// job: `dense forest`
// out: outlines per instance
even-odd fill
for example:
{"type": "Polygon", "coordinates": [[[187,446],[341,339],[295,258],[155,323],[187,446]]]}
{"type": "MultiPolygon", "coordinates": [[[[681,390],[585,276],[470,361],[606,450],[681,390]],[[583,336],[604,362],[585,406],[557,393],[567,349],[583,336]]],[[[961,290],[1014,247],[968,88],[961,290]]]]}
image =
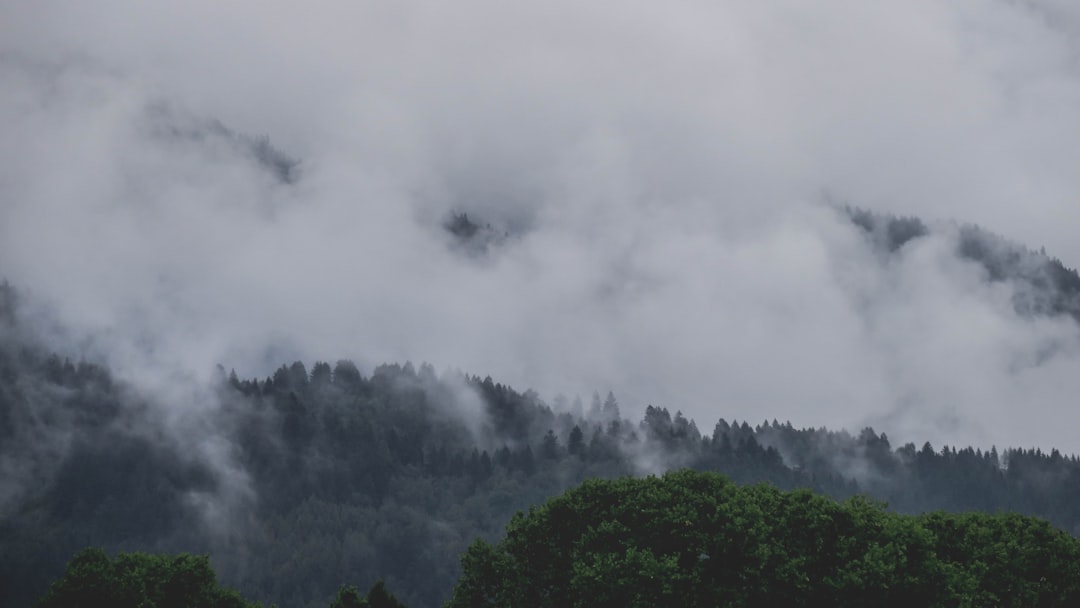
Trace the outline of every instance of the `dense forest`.
{"type": "MultiPolygon", "coordinates": [[[[636,607],[783,606],[1008,606],[1020,608],[1075,606],[1080,599],[1080,541],[1038,519],[1015,514],[949,514],[938,512],[916,516],[894,514],[858,495],[840,503],[805,490],[784,492],[766,484],[739,486],[717,474],[686,470],[643,478],[594,479],[514,516],[496,545],[477,539],[462,556],[463,569],[447,608],[632,606],[636,607]]],[[[109,606],[116,608],[256,608],[260,605],[219,584],[206,556],[121,553],[111,559],[103,550],[91,548],[78,553],[36,607],[109,606]]],[[[405,608],[380,579],[364,596],[353,586],[341,586],[328,608],[405,608]]]]}
{"type": "MultiPolygon", "coordinates": [[[[934,510],[1021,513],[1041,517],[1069,534],[1080,535],[1080,458],[1057,450],[892,444],[884,432],[800,428],[775,420],[692,420],[665,406],[648,406],[639,421],[624,417],[615,393],[606,389],[583,398],[544,397],[485,377],[409,363],[382,365],[366,371],[349,361],[283,364],[267,378],[241,378],[223,368],[211,386],[193,385],[185,396],[188,408],[163,408],[157,397],[115,376],[105,365],[52,352],[21,319],[18,294],[6,282],[0,289],[0,605],[30,606],[62,572],[71,556],[92,545],[107,551],[208,554],[223,583],[254,601],[289,606],[325,606],[344,583],[366,589],[380,579],[409,607],[437,606],[446,601],[461,572],[459,558],[477,538],[495,543],[514,514],[588,480],[655,474],[681,468],[722,473],[736,484],[765,482],[778,489],[804,488],[838,500],[861,494],[886,502],[890,512],[915,514],[934,510]]],[[[1016,308],[1030,314],[1079,313],[1080,277],[1057,261],[971,227],[961,227],[958,248],[993,280],[1023,281],[1031,287],[1016,308]]],[[[919,220],[847,211],[887,257],[929,231],[919,220]]],[[[447,228],[467,240],[477,233],[474,222],[463,215],[447,228]]]]}
{"type": "Polygon", "coordinates": [[[838,607],[887,606],[1073,606],[1080,600],[1080,541],[1036,519],[1012,514],[931,514],[916,516],[890,514],[859,496],[840,503],[803,490],[786,493],[768,485],[738,486],[715,474],[684,471],[644,479],[592,480],[512,520],[503,539],[493,546],[481,540],[473,544],[463,558],[464,570],[448,608],[602,606],[833,606],[838,607]]]}
{"type": "MultiPolygon", "coordinates": [[[[259,608],[261,604],[247,600],[236,591],[220,584],[207,556],[196,556],[184,553],[173,556],[140,552],[118,554],[112,558],[99,548],[87,548],[73,557],[61,578],[50,585],[48,591],[36,604],[36,608],[59,608],[108,606],[114,608],[259,608]]],[[[363,595],[355,586],[342,585],[328,608],[406,608],[379,580],[363,595]]]]}

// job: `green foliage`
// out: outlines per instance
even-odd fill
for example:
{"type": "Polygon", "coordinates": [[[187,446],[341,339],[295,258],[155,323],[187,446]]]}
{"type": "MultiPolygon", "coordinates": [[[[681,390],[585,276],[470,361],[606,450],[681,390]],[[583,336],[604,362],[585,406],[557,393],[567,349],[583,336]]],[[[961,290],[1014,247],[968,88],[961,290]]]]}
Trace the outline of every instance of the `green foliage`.
{"type": "Polygon", "coordinates": [[[329,608],[368,608],[369,605],[366,598],[360,596],[359,592],[355,586],[342,586],[339,590],[336,596],[329,605],[329,608]]]}
{"type": "Polygon", "coordinates": [[[1041,521],[1013,514],[984,514],[907,516],[886,512],[883,505],[857,496],[841,503],[806,491],[785,492],[766,485],[738,486],[716,474],[683,471],[644,479],[592,480],[511,520],[504,539],[493,545],[478,540],[462,558],[463,573],[447,607],[680,606],[1076,606],[1080,600],[1080,542],[1041,521]]]}
{"type": "Polygon", "coordinates": [[[37,608],[94,608],[107,606],[111,608],[254,608],[257,604],[246,601],[235,591],[220,586],[206,556],[195,556],[184,554],[170,556],[141,553],[122,553],[111,559],[101,549],[91,548],[78,553],[70,562],[62,578],[51,585],[47,595],[37,603],[37,608]]]}
{"type": "MultiPolygon", "coordinates": [[[[74,556],[62,578],[51,585],[47,594],[37,602],[37,608],[95,608],[107,606],[113,608],[256,608],[261,605],[243,599],[236,591],[219,586],[215,573],[210,566],[208,557],[183,554],[173,556],[143,553],[122,553],[111,559],[102,549],[88,548],[74,556]]],[[[362,597],[354,586],[341,586],[329,608],[406,608],[387,588],[381,579],[362,597]]]]}
{"type": "Polygon", "coordinates": [[[369,591],[366,598],[369,608],[405,608],[405,605],[398,601],[394,595],[388,592],[382,579],[379,579],[369,591]]]}
{"type": "Polygon", "coordinates": [[[404,604],[399,601],[395,596],[387,591],[384,581],[380,579],[373,586],[365,597],[361,597],[355,586],[342,586],[328,608],[405,608],[404,604]]]}

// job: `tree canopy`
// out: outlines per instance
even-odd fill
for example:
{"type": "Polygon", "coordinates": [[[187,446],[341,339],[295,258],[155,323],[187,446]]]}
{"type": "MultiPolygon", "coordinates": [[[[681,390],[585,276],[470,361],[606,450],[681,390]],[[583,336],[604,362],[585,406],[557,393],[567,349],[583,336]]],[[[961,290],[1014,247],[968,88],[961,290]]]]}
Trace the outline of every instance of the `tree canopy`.
{"type": "Polygon", "coordinates": [[[91,548],[78,553],[70,562],[62,578],[51,585],[47,595],[37,603],[37,608],[93,608],[100,607],[121,608],[254,608],[259,605],[244,600],[238,592],[220,586],[207,557],[184,554],[173,556],[144,553],[123,553],[111,558],[101,549],[91,548]]]}
{"type": "Polygon", "coordinates": [[[463,572],[448,608],[492,606],[541,607],[598,606],[944,606],[1080,606],[1080,542],[1041,520],[1014,514],[947,514],[939,512],[917,516],[888,513],[882,505],[857,496],[840,502],[803,490],[785,492],[768,485],[740,486],[719,475],[685,470],[656,477],[590,481],[512,519],[502,540],[493,545],[478,539],[462,557],[463,572]]]}

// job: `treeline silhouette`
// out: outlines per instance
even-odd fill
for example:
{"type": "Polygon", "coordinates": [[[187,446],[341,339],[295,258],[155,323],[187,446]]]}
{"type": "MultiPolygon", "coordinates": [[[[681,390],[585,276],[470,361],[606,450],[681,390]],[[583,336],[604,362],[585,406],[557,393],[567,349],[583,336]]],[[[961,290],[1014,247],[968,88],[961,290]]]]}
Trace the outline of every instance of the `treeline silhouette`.
{"type": "Polygon", "coordinates": [[[788,424],[717,421],[711,434],[701,434],[693,420],[651,405],[637,424],[621,416],[615,395],[593,396],[588,405],[561,399],[555,408],[530,391],[521,392],[492,380],[451,372],[437,374],[430,365],[382,365],[365,376],[350,362],[286,365],[262,381],[223,374],[213,395],[216,405],[202,412],[226,447],[219,463],[149,420],[157,411],[101,367],[25,350],[0,356],[0,447],[6,468],[30,470],[35,483],[7,491],[0,529],[0,587],[5,605],[29,605],[61,571],[69,556],[90,545],[110,550],[209,553],[223,581],[254,600],[282,605],[323,606],[343,582],[367,587],[380,578],[409,606],[435,606],[444,601],[460,573],[458,558],[475,538],[495,541],[513,514],[591,478],[612,478],[685,467],[723,473],[739,484],[764,481],[783,489],[804,488],[839,499],[865,492],[901,512],[944,510],[1013,511],[1044,517],[1068,532],[1080,531],[1080,461],[1052,450],[892,447],[884,433],[797,429],[788,424]],[[64,445],[51,445],[49,429],[63,429],[64,445]]]}

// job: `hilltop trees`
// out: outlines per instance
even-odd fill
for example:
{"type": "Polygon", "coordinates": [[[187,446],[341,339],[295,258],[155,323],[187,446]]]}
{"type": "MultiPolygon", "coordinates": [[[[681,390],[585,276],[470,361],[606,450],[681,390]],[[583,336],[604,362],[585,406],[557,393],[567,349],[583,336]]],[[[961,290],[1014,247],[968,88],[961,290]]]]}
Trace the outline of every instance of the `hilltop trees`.
{"type": "Polygon", "coordinates": [[[840,503],[806,491],[785,492],[769,486],[738,486],[715,474],[683,471],[644,479],[592,480],[511,520],[504,539],[493,545],[477,540],[462,557],[463,571],[448,608],[492,606],[547,607],[611,605],[626,606],[933,606],[1073,606],[1080,602],[1080,541],[1050,527],[1046,522],[1013,514],[986,514],[906,516],[888,513],[879,505],[858,497],[840,503]]]}
{"type": "MultiPolygon", "coordinates": [[[[223,581],[263,603],[322,608],[345,579],[368,584],[383,577],[405,603],[414,607],[440,605],[459,576],[458,558],[476,537],[495,542],[505,522],[516,512],[590,478],[609,478],[679,467],[721,472],[738,484],[766,481],[780,488],[806,488],[840,499],[862,492],[888,502],[891,510],[912,513],[941,508],[956,511],[1016,511],[1044,517],[1069,532],[1080,533],[1080,459],[1051,450],[964,448],[910,444],[894,447],[886,436],[868,428],[856,434],[822,429],[796,429],[790,423],[718,420],[706,436],[682,414],[652,405],[640,421],[605,420],[601,395],[595,408],[553,410],[532,391],[521,392],[488,378],[436,373],[428,366],[385,364],[364,375],[352,362],[325,363],[284,365],[266,381],[221,378],[219,411],[208,411],[251,492],[249,502],[228,503],[228,488],[207,460],[141,433],[150,410],[104,368],[25,350],[18,358],[0,351],[0,457],[43,469],[0,522],[0,604],[28,605],[63,569],[66,558],[90,544],[112,551],[147,550],[213,554],[223,581]],[[68,450],[50,469],[34,420],[67,421],[68,450]],[[231,508],[227,538],[207,531],[199,504],[231,508]],[[480,396],[472,429],[453,411],[455,394],[480,396]]],[[[662,568],[638,553],[641,568],[662,568]]]]}
{"type": "Polygon", "coordinates": [[[366,596],[361,596],[355,586],[342,586],[335,597],[330,603],[329,608],[407,608],[397,598],[386,589],[384,581],[380,580],[375,583],[366,596]]]}

